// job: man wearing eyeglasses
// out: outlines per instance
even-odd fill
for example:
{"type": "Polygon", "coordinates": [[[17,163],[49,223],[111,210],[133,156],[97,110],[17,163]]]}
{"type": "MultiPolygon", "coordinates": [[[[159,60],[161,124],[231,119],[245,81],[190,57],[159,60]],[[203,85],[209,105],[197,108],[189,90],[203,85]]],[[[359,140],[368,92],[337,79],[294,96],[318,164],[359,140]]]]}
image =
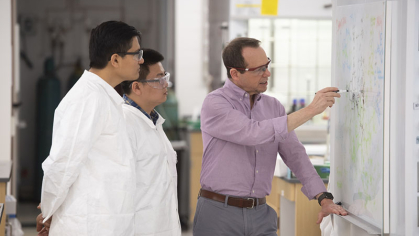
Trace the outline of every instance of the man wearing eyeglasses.
{"type": "Polygon", "coordinates": [[[133,27],[121,22],[109,21],[101,24],[91,31],[89,47],[90,69],[86,71],[63,99],[55,111],[52,145],[50,154],[42,164],[44,172],[42,188],[41,206],[42,214],[37,217],[37,230],[42,235],[48,234],[52,236],[79,235],[107,235],[111,236],[120,235],[134,235],[134,212],[136,188],[135,177],[135,161],[132,152],[122,108],[123,100],[113,88],[123,81],[138,79],[140,66],[144,62],[140,45],[141,34],[133,27]]]}
{"type": "Polygon", "coordinates": [[[153,109],[157,106],[166,101],[168,92],[170,74],[164,70],[161,62],[165,58],[158,52],[151,49],[144,49],[144,62],[141,66],[140,74],[138,80],[122,82],[121,86],[124,93],[123,97],[125,101],[123,108],[124,113],[127,124],[127,128],[134,156],[136,160],[136,182],[135,217],[135,235],[147,235],[172,236],[181,235],[181,231],[178,212],[177,187],[177,179],[176,164],[177,160],[176,153],[163,130],[162,125],[165,120],[153,109]]]}
{"type": "Polygon", "coordinates": [[[323,182],[313,167],[302,145],[297,138],[293,130],[334,104],[334,99],[341,96],[334,92],[338,88],[326,88],[319,91],[309,106],[287,116],[283,105],[274,98],[263,94],[267,89],[270,72],[268,68],[270,61],[258,40],[250,38],[238,38],[231,41],[224,50],[222,55],[228,78],[224,86],[209,94],[204,101],[201,113],[201,127],[204,150],[201,175],[201,187],[194,220],[193,232],[195,236],[226,235],[276,235],[277,227],[277,216],[275,211],[266,204],[266,196],[270,194],[277,155],[278,152],[285,162],[303,184],[302,192],[310,199],[317,199],[322,207],[317,223],[320,223],[323,217],[332,213],[343,215],[347,214],[342,208],[333,203],[331,194],[326,192],[323,182]]]}

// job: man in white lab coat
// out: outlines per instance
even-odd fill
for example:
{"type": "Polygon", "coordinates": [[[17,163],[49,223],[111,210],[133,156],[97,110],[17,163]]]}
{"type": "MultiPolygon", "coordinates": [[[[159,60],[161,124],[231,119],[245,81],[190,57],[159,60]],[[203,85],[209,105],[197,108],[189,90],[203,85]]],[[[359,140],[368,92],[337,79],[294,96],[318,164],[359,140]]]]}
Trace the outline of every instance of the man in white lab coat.
{"type": "Polygon", "coordinates": [[[124,94],[125,103],[123,106],[123,110],[127,124],[127,128],[136,161],[136,184],[137,190],[135,204],[135,235],[171,236],[172,235],[176,236],[181,235],[181,231],[178,212],[177,190],[176,153],[163,130],[162,125],[165,120],[153,109],[158,105],[166,101],[167,97],[167,89],[169,82],[170,74],[165,71],[161,63],[164,58],[161,54],[156,51],[149,49],[144,49],[144,58],[145,62],[141,66],[140,75],[138,79],[134,81],[126,81],[121,84],[124,94]]]}
{"type": "Polygon", "coordinates": [[[52,144],[50,154],[42,165],[44,175],[42,187],[41,208],[45,223],[53,215],[49,231],[50,236],[80,235],[125,236],[134,235],[135,168],[135,160],[132,154],[122,110],[123,100],[113,88],[123,81],[138,79],[140,66],[144,62],[140,45],[140,33],[133,27],[122,22],[110,21],[101,24],[92,30],[89,45],[90,71],[85,71],[79,80],[63,99],[55,111],[52,144]]]}

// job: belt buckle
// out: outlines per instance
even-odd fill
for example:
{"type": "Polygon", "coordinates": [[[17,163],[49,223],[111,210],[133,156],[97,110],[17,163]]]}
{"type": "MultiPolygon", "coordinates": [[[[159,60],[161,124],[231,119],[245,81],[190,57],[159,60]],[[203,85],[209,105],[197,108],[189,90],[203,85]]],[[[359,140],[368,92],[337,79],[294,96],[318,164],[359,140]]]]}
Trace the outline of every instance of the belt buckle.
{"type": "Polygon", "coordinates": [[[252,200],[252,206],[250,207],[245,207],[248,209],[253,209],[255,201],[255,199],[253,198],[247,198],[247,200],[252,200]]]}

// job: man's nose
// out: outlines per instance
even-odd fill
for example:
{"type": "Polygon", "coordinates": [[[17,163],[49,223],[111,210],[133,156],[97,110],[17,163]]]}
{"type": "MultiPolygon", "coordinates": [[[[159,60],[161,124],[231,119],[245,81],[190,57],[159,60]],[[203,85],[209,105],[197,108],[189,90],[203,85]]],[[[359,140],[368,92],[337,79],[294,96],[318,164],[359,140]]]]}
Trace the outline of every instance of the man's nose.
{"type": "Polygon", "coordinates": [[[168,81],[164,81],[163,89],[164,88],[170,87],[169,86],[169,85],[168,81]]]}
{"type": "Polygon", "coordinates": [[[264,77],[269,77],[271,75],[271,71],[270,73],[269,69],[268,67],[264,73],[264,77]]]}

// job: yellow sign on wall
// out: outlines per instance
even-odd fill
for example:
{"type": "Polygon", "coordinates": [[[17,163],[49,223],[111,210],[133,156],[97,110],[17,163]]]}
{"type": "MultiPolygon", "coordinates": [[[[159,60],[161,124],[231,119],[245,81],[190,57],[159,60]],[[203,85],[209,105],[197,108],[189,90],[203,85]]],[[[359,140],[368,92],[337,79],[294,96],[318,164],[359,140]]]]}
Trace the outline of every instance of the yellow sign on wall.
{"type": "Polygon", "coordinates": [[[262,0],[261,9],[261,15],[278,15],[278,4],[279,0],[262,0]]]}

